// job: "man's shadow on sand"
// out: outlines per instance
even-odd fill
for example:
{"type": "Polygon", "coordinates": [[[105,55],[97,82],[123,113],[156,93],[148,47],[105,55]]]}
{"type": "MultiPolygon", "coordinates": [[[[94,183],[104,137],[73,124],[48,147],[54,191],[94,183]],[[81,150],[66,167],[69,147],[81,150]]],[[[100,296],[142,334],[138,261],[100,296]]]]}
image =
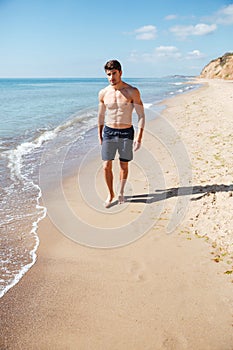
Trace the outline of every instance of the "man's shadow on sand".
{"type": "Polygon", "coordinates": [[[172,197],[201,194],[197,197],[191,198],[191,201],[196,201],[209,194],[214,194],[218,192],[229,192],[233,191],[233,184],[229,185],[219,184],[213,184],[215,185],[197,186],[182,187],[163,189],[159,190],[155,190],[155,193],[148,193],[130,196],[125,196],[126,202],[137,203],[142,203],[149,204],[157,202],[168,199],[172,197]]]}

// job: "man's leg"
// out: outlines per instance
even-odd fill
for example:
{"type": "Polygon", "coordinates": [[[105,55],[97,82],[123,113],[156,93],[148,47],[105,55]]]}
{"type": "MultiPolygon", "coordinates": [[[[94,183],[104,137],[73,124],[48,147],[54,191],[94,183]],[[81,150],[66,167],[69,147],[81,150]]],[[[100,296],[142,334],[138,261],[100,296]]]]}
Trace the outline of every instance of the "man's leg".
{"type": "Polygon", "coordinates": [[[108,161],[104,161],[103,166],[104,173],[105,179],[106,185],[107,183],[108,191],[109,193],[107,198],[105,202],[105,207],[107,208],[111,206],[111,203],[115,195],[113,189],[113,179],[112,164],[112,160],[106,160],[108,161]]]}
{"type": "Polygon", "coordinates": [[[128,175],[128,162],[124,161],[120,161],[120,189],[118,198],[119,204],[125,203],[124,202],[124,190],[128,175]]]}

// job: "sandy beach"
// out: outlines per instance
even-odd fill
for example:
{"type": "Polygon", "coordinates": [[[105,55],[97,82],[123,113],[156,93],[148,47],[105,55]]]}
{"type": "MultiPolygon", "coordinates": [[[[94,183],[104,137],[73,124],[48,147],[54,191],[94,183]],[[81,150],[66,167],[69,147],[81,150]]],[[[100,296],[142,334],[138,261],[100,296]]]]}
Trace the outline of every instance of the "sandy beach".
{"type": "MultiPolygon", "coordinates": [[[[57,180],[57,186],[51,191],[42,189],[42,202],[48,209],[47,217],[39,224],[40,245],[37,254],[37,262],[18,283],[0,299],[1,307],[0,349],[36,349],[40,350],[61,349],[95,350],[122,349],[233,350],[233,232],[232,225],[233,193],[232,112],[233,94],[233,81],[211,80],[196,80],[204,85],[200,88],[164,101],[166,108],[160,116],[147,123],[142,149],[136,154],[131,166],[126,192],[126,203],[120,206],[115,203],[110,209],[105,209],[102,204],[106,197],[106,190],[102,174],[100,157],[91,157],[88,152],[80,169],[72,177],[57,180]]],[[[117,177],[118,171],[116,159],[114,170],[117,177]]]]}

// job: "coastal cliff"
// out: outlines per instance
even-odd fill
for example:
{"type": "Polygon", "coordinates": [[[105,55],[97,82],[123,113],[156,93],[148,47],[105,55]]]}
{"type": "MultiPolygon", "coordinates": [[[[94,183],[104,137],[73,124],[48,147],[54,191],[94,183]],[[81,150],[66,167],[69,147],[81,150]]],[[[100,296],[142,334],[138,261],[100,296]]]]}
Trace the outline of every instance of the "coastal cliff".
{"type": "Polygon", "coordinates": [[[201,72],[200,77],[203,78],[214,79],[216,78],[229,80],[233,80],[233,53],[226,53],[226,54],[213,60],[205,66],[201,72]]]}

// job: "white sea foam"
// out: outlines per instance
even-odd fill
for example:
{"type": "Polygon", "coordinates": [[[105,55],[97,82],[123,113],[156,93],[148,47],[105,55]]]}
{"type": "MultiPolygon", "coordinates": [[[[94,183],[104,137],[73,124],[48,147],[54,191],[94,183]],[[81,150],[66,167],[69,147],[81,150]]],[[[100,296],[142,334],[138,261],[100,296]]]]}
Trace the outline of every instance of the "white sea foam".
{"type": "MultiPolygon", "coordinates": [[[[38,148],[46,141],[50,140],[57,135],[52,131],[47,131],[44,133],[33,142],[25,142],[19,145],[14,149],[3,152],[4,156],[8,158],[8,168],[10,169],[11,179],[14,183],[4,189],[8,195],[13,193],[16,181],[20,180],[22,183],[22,190],[27,191],[35,190],[37,194],[36,198],[36,207],[35,205],[37,219],[31,223],[32,230],[28,234],[34,236],[35,242],[33,249],[29,253],[30,259],[31,261],[27,264],[21,267],[21,268],[17,273],[13,273],[14,276],[9,280],[7,285],[0,291],[0,298],[11,288],[16,284],[17,284],[22,277],[34,264],[36,260],[36,252],[38,248],[39,242],[39,238],[37,234],[38,223],[45,217],[47,212],[46,208],[40,205],[39,201],[41,197],[41,188],[30,179],[29,179],[27,174],[23,174],[21,170],[23,165],[23,157],[31,152],[36,148],[38,148]]],[[[18,214],[14,213],[14,216],[7,214],[4,217],[1,223],[3,225],[8,225],[13,222],[19,220],[23,219],[27,219],[28,216],[32,216],[32,214],[25,214],[23,211],[22,214],[18,214]]],[[[11,271],[6,270],[7,273],[11,271]]],[[[33,216],[36,214],[34,212],[33,216]]],[[[11,261],[12,265],[14,263],[11,261]]]]}
{"type": "Polygon", "coordinates": [[[143,103],[145,109],[149,109],[153,104],[151,103],[143,103]]]}
{"type": "Polygon", "coordinates": [[[170,85],[172,85],[179,86],[185,84],[182,82],[173,82],[175,83],[170,83],[170,85]]]}
{"type": "Polygon", "coordinates": [[[188,86],[184,89],[187,90],[193,89],[193,86],[191,85],[189,86],[188,86]]]}
{"type": "Polygon", "coordinates": [[[36,209],[40,210],[41,211],[41,215],[37,218],[37,220],[32,223],[32,228],[29,234],[33,234],[35,238],[36,242],[33,248],[30,252],[31,262],[22,267],[20,271],[16,274],[9,284],[5,286],[3,290],[0,290],[0,298],[10,289],[17,284],[27,271],[35,264],[37,257],[36,252],[38,248],[39,244],[39,238],[37,234],[38,225],[41,220],[45,217],[47,213],[47,209],[39,204],[39,201],[41,197],[41,190],[38,185],[33,185],[38,188],[39,193],[37,198],[37,202],[36,209]]]}
{"type": "Polygon", "coordinates": [[[25,142],[19,145],[14,149],[5,151],[1,154],[4,156],[5,155],[8,159],[8,167],[11,171],[11,177],[14,182],[15,178],[21,179],[24,178],[27,182],[27,178],[21,173],[22,161],[22,157],[33,151],[35,149],[41,147],[41,146],[44,142],[52,139],[56,136],[56,132],[52,131],[47,131],[40,135],[35,141],[29,142],[25,142]]]}

